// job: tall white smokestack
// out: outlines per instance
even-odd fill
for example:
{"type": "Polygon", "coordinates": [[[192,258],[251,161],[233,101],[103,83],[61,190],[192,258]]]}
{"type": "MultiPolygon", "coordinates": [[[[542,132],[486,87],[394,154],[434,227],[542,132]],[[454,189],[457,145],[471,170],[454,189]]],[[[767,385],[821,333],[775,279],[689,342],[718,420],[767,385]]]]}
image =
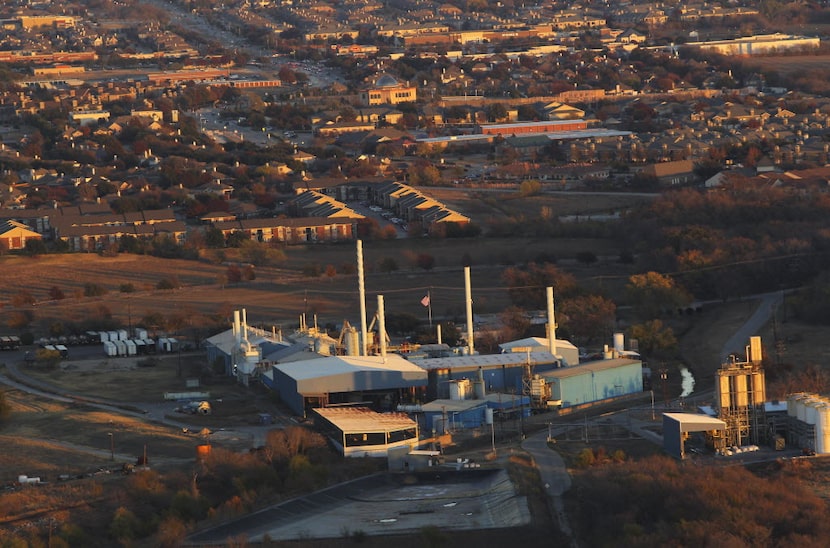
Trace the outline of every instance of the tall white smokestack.
{"type": "Polygon", "coordinates": [[[546,290],[547,303],[548,325],[549,350],[552,355],[556,356],[556,326],[554,308],[553,287],[547,287],[546,290]]]}
{"type": "Polygon", "coordinates": [[[438,344],[442,344],[442,336],[441,325],[439,322],[436,326],[437,334],[437,342],[438,344]]]}
{"type": "Polygon", "coordinates": [[[359,288],[360,316],[361,326],[361,350],[360,355],[364,356],[368,356],[367,326],[364,277],[363,249],[362,240],[357,240],[357,269],[359,288]]]}
{"type": "Polygon", "coordinates": [[[473,324],[472,301],[470,275],[470,267],[468,266],[464,268],[465,284],[465,294],[466,308],[467,328],[468,350],[469,355],[474,355],[473,324]]]}
{"type": "Polygon", "coordinates": [[[378,324],[380,343],[380,349],[381,355],[385,363],[387,346],[386,345],[386,329],[385,322],[384,299],[383,295],[377,295],[378,311],[378,324]]]}
{"type": "Polygon", "coordinates": [[[240,316],[239,310],[234,310],[233,323],[233,332],[235,339],[237,343],[241,342],[240,316]]]}
{"type": "Polygon", "coordinates": [[[246,309],[242,309],[242,332],[243,338],[246,342],[248,341],[247,326],[247,320],[246,309]]]}

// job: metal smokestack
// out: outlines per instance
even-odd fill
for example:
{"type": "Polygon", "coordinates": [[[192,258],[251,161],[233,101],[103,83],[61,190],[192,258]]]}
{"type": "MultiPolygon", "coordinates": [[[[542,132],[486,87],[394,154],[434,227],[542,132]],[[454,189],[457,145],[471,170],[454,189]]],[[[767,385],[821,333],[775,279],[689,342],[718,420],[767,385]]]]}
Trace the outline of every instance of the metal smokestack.
{"type": "Polygon", "coordinates": [[[470,275],[470,267],[464,267],[465,285],[465,296],[466,306],[467,328],[468,350],[469,355],[474,355],[473,324],[472,301],[470,275]]]}
{"type": "Polygon", "coordinates": [[[385,323],[384,300],[383,295],[377,295],[378,309],[378,324],[380,343],[380,349],[381,355],[385,363],[386,355],[386,328],[385,323]]]}
{"type": "Polygon", "coordinates": [[[361,334],[360,355],[364,356],[368,355],[367,327],[365,294],[364,275],[363,250],[362,240],[357,240],[357,269],[359,289],[360,314],[361,328],[361,334]]]}
{"type": "Polygon", "coordinates": [[[548,325],[549,350],[552,355],[556,356],[556,326],[554,308],[553,287],[547,287],[546,290],[547,303],[548,325]]]}
{"type": "Polygon", "coordinates": [[[234,310],[233,317],[233,332],[235,340],[238,344],[241,341],[240,316],[239,310],[234,310]]]}
{"type": "Polygon", "coordinates": [[[442,336],[441,325],[439,322],[436,326],[437,336],[437,342],[438,344],[442,344],[442,336]]]}

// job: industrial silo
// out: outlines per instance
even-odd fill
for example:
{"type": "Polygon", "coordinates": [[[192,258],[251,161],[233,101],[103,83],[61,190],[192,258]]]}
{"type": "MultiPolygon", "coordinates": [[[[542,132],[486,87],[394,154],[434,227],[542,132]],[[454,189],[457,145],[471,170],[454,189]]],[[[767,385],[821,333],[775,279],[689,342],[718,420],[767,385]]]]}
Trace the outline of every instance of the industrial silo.
{"type": "Polygon", "coordinates": [[[718,404],[720,408],[727,409],[731,407],[730,386],[730,377],[724,374],[719,374],[718,382],[716,386],[717,388],[718,404]]]}
{"type": "Polygon", "coordinates": [[[817,453],[821,454],[830,452],[830,405],[827,401],[823,401],[816,406],[815,449],[817,453]]]}
{"type": "Polygon", "coordinates": [[[752,404],[756,406],[762,406],[766,400],[765,393],[765,377],[762,371],[754,371],[751,375],[752,399],[752,404]]]}
{"type": "Polygon", "coordinates": [[[739,408],[747,408],[749,401],[747,387],[747,376],[743,374],[737,374],[732,376],[733,394],[734,396],[735,406],[739,408]]]}

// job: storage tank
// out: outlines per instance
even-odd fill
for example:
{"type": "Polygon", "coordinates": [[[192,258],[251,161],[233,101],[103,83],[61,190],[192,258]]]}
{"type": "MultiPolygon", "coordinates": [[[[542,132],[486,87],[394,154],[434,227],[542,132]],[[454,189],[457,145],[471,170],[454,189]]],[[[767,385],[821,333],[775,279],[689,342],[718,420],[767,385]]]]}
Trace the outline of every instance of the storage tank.
{"type": "Polygon", "coordinates": [[[358,356],[360,351],[360,347],[359,334],[355,327],[350,327],[347,331],[345,335],[345,351],[347,356],[358,356]]]}
{"type": "Polygon", "coordinates": [[[815,449],[817,453],[827,453],[830,449],[830,445],[828,445],[828,439],[827,435],[828,431],[828,421],[830,418],[830,407],[827,402],[822,401],[815,406],[816,412],[815,435],[815,449]]]}
{"type": "Polygon", "coordinates": [[[731,408],[730,383],[728,375],[719,374],[718,391],[718,403],[720,408],[731,408]]]}
{"type": "Polygon", "coordinates": [[[735,403],[736,407],[741,408],[748,407],[747,378],[744,374],[740,374],[732,377],[733,381],[735,403]]]}
{"type": "Polygon", "coordinates": [[[467,379],[460,379],[449,382],[450,400],[466,400],[469,392],[470,386],[470,381],[467,379]]]}
{"type": "Polygon", "coordinates": [[[787,413],[789,417],[797,418],[797,402],[798,398],[804,396],[804,393],[792,393],[787,396],[787,413]]]}
{"type": "Polygon", "coordinates": [[[624,345],[624,333],[620,332],[613,333],[613,343],[614,349],[617,353],[621,353],[625,350],[624,345]]]}
{"type": "Polygon", "coordinates": [[[816,425],[817,421],[817,406],[824,404],[820,399],[814,398],[805,401],[805,422],[810,425],[816,425]]]}
{"type": "Polygon", "coordinates": [[[752,393],[752,405],[757,406],[763,405],[766,399],[765,394],[765,378],[763,372],[757,371],[752,373],[751,379],[752,393]]]}
{"type": "Polygon", "coordinates": [[[802,422],[806,422],[806,411],[805,402],[809,400],[809,396],[802,394],[796,400],[796,419],[802,422]]]}

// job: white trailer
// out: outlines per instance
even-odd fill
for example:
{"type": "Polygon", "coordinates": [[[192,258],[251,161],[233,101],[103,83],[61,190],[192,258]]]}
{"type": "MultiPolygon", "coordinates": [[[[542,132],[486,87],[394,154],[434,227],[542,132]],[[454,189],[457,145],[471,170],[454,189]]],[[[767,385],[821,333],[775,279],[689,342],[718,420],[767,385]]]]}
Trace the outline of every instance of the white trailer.
{"type": "Polygon", "coordinates": [[[68,358],[68,349],[65,345],[59,344],[60,345],[55,345],[55,349],[60,353],[61,358],[68,358]]]}
{"type": "Polygon", "coordinates": [[[164,352],[168,352],[167,347],[168,349],[168,339],[166,338],[159,338],[156,344],[156,347],[158,351],[164,353],[164,352]]]}
{"type": "Polygon", "coordinates": [[[126,341],[122,341],[125,343],[127,356],[135,356],[137,353],[137,348],[135,343],[133,340],[127,339],[126,341]]]}
{"type": "Polygon", "coordinates": [[[113,330],[114,331],[109,331],[108,334],[109,339],[108,340],[115,342],[119,340],[118,333],[117,331],[113,330]]]}
{"type": "Polygon", "coordinates": [[[135,339],[147,339],[148,337],[148,333],[146,329],[142,328],[136,328],[134,331],[135,339]]]}
{"type": "Polygon", "coordinates": [[[157,348],[156,349],[156,344],[152,339],[148,338],[144,340],[145,344],[147,353],[155,353],[157,348]]]}
{"type": "Polygon", "coordinates": [[[109,357],[113,357],[117,356],[117,349],[115,343],[108,340],[103,342],[104,352],[109,357]]]}
{"type": "Polygon", "coordinates": [[[136,348],[136,353],[139,355],[143,355],[147,353],[147,347],[146,342],[142,339],[135,339],[131,342],[133,342],[136,348]]]}
{"type": "Polygon", "coordinates": [[[116,340],[114,344],[116,345],[117,353],[117,355],[122,357],[127,355],[127,350],[125,341],[116,340]]]}
{"type": "Polygon", "coordinates": [[[122,329],[117,331],[118,336],[118,340],[120,340],[125,341],[129,339],[127,330],[122,329]]]}

